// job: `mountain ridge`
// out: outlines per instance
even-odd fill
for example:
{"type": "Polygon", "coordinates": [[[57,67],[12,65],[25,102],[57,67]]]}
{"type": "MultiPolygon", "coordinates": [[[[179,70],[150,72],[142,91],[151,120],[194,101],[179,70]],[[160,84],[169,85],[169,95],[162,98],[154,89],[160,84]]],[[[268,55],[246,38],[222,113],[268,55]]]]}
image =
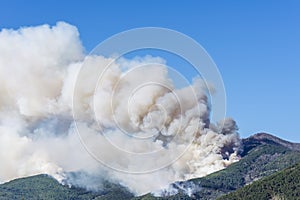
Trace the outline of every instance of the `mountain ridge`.
{"type": "Polygon", "coordinates": [[[261,144],[263,144],[273,142],[282,146],[289,148],[290,150],[299,151],[300,151],[300,143],[292,142],[285,140],[282,139],[278,137],[268,133],[262,132],[261,132],[254,134],[247,138],[243,139],[242,138],[242,142],[243,146],[244,144],[252,141],[253,142],[255,141],[261,144]]]}

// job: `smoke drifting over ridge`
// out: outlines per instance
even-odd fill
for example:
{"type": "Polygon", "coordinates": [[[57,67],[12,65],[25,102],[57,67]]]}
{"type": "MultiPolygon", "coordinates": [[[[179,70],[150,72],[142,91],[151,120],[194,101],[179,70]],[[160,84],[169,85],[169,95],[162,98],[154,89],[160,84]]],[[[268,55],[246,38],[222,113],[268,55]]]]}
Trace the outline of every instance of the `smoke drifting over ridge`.
{"type": "Polygon", "coordinates": [[[116,61],[114,57],[92,56],[85,56],[76,27],[60,22],[52,27],[47,25],[10,30],[5,29],[0,32],[0,157],[2,163],[0,167],[0,181],[6,181],[20,177],[43,173],[51,175],[61,182],[82,186],[91,189],[100,189],[95,177],[99,177],[120,183],[136,194],[140,194],[161,189],[170,183],[206,175],[223,168],[238,160],[237,153],[239,146],[239,140],[236,123],[231,119],[226,119],[218,125],[211,124],[209,119],[210,115],[209,93],[205,83],[199,79],[195,79],[192,85],[181,89],[176,89],[168,75],[168,68],[162,58],[148,56],[129,60],[122,58],[116,61]],[[79,172],[78,179],[69,176],[69,172],[79,172]],[[81,71],[83,65],[89,71],[81,71]]]}

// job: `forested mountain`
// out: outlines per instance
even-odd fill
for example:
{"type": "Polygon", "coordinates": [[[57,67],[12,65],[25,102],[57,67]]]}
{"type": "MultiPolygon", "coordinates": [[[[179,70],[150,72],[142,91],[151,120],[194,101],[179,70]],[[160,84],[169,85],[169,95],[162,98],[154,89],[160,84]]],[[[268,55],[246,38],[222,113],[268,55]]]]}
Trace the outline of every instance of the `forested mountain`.
{"type": "Polygon", "coordinates": [[[249,200],[268,199],[285,200],[300,199],[300,164],[296,165],[288,168],[260,180],[256,181],[251,184],[244,187],[234,192],[219,198],[221,200],[249,200]]]}
{"type": "Polygon", "coordinates": [[[172,184],[173,188],[179,192],[175,195],[171,195],[166,191],[161,193],[165,195],[161,197],[155,197],[150,193],[139,197],[135,197],[124,187],[120,185],[108,182],[103,182],[103,189],[97,192],[87,191],[85,189],[66,186],[61,185],[54,179],[46,175],[41,175],[13,180],[13,181],[0,185],[0,199],[98,199],[96,200],[105,199],[137,199],[143,200],[156,199],[216,199],[220,197],[223,199],[249,199],[254,198],[259,199],[267,197],[275,197],[289,199],[293,199],[300,189],[300,164],[294,165],[300,162],[300,145],[295,143],[291,143],[265,133],[261,133],[242,140],[241,160],[231,165],[225,169],[204,177],[176,183],[172,184]],[[227,196],[222,196],[229,193],[231,193],[227,196]],[[252,183],[258,179],[259,181],[252,183]]]}
{"type": "MultiPolygon", "coordinates": [[[[242,140],[242,148],[241,155],[242,157],[240,161],[231,165],[225,169],[209,175],[205,177],[191,180],[181,183],[182,184],[194,183],[191,185],[197,185],[199,189],[189,196],[188,196],[184,190],[178,189],[179,193],[174,196],[167,196],[161,199],[178,199],[182,198],[187,199],[215,199],[220,196],[234,191],[254,181],[272,174],[300,162],[300,152],[299,150],[300,144],[288,142],[266,133],[259,133],[242,140]]],[[[149,194],[139,198],[144,200],[149,199],[156,199],[153,195],[149,194]]]]}

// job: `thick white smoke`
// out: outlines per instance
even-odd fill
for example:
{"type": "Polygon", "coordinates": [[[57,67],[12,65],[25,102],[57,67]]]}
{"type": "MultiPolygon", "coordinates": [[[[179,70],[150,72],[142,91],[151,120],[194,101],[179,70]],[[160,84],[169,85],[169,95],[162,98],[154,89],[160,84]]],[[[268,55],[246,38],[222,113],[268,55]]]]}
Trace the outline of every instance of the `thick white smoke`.
{"type": "Polygon", "coordinates": [[[0,157],[0,181],[4,182],[15,178],[44,173],[51,175],[59,180],[89,188],[97,189],[95,175],[126,185],[134,193],[141,194],[163,188],[170,183],[206,175],[223,168],[238,160],[239,139],[235,122],[231,119],[226,119],[218,125],[211,124],[209,120],[210,110],[207,87],[199,78],[190,86],[180,89],[175,88],[168,74],[168,69],[163,59],[149,56],[130,60],[123,58],[117,60],[100,56],[85,56],[76,27],[60,22],[52,27],[47,25],[10,30],[4,29],[0,32],[0,157]],[[69,178],[69,172],[80,172],[81,176],[69,178]],[[89,67],[89,73],[80,71],[82,65],[89,67]],[[75,104],[75,116],[77,123],[73,121],[72,105],[75,104]],[[147,156],[149,152],[158,152],[153,156],[147,156]],[[124,173],[136,171],[140,173],[124,173]],[[110,63],[109,69],[104,68],[110,63]],[[93,84],[98,80],[97,87],[93,84]],[[116,146],[123,151],[116,150],[116,146]],[[113,170],[106,165],[118,170],[113,170]],[[101,163],[95,157],[101,159],[101,163]]]}

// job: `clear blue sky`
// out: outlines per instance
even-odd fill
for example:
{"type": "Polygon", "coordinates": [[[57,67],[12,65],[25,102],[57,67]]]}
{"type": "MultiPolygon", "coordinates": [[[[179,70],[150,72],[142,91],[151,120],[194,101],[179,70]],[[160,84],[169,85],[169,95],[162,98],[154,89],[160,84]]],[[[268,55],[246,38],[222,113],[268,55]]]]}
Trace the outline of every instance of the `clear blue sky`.
{"type": "Polygon", "coordinates": [[[227,115],[232,116],[239,124],[241,136],[245,137],[256,132],[263,131],[269,132],[283,138],[300,142],[300,92],[299,88],[300,84],[300,1],[284,0],[280,1],[272,0],[261,1],[257,0],[249,1],[185,1],[185,3],[178,3],[174,1],[99,1],[31,1],[21,1],[7,0],[0,2],[0,28],[17,28],[21,26],[36,25],[47,23],[53,25],[58,21],[65,21],[78,27],[83,44],[88,52],[100,42],[108,37],[121,31],[137,27],[154,26],[169,28],[185,33],[196,40],[205,48],[215,61],[223,77],[227,93],[227,115]]]}

